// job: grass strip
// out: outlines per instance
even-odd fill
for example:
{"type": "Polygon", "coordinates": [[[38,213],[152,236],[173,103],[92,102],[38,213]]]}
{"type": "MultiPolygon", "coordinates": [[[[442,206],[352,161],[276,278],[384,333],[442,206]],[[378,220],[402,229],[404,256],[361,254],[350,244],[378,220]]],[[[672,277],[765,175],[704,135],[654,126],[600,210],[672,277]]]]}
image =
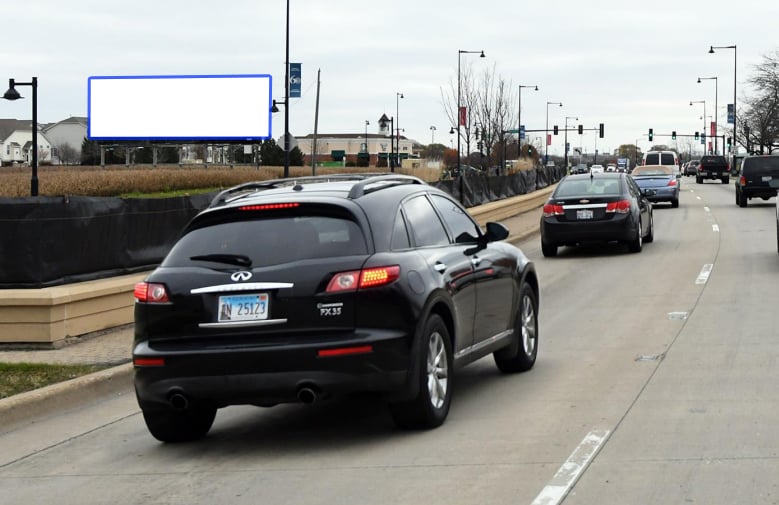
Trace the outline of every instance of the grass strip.
{"type": "Polygon", "coordinates": [[[52,384],[68,380],[107,368],[103,365],[76,365],[54,364],[20,363],[0,363],[0,399],[36,389],[52,384]]]}

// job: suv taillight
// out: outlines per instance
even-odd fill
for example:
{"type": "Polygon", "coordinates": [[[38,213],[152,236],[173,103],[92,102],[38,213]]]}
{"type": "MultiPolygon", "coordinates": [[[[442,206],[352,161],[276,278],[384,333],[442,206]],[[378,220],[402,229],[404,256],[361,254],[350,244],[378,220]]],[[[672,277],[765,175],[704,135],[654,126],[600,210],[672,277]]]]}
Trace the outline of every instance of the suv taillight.
{"type": "Polygon", "coordinates": [[[134,296],[137,301],[141,303],[167,303],[170,301],[164,284],[143,282],[135,284],[134,291],[134,296]]]}
{"type": "Polygon", "coordinates": [[[354,291],[360,289],[383,286],[391,283],[398,279],[400,274],[400,268],[397,264],[392,266],[375,267],[359,270],[336,273],[330,281],[326,289],[326,293],[354,291]]]}

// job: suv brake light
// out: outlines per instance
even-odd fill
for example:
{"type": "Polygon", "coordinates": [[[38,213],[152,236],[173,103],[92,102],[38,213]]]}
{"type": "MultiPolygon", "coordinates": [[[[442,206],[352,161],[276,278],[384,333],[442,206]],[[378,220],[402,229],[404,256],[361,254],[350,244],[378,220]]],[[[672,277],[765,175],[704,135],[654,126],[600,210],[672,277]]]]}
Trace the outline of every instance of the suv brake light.
{"type": "Polygon", "coordinates": [[[143,303],[168,303],[170,300],[165,285],[157,283],[140,282],[135,285],[134,290],[134,296],[137,301],[143,303]]]}
{"type": "Polygon", "coordinates": [[[327,285],[326,293],[354,291],[358,289],[377,287],[387,285],[399,278],[401,268],[397,265],[379,267],[367,268],[359,270],[336,273],[327,285]]]}
{"type": "Polygon", "coordinates": [[[296,202],[292,202],[288,203],[263,204],[257,205],[247,205],[239,207],[239,210],[244,211],[254,211],[273,210],[277,210],[294,208],[299,207],[300,204],[296,202]]]}
{"type": "Polygon", "coordinates": [[[626,214],[630,212],[630,201],[626,199],[625,200],[621,200],[613,202],[609,202],[607,205],[606,210],[607,213],[614,213],[614,212],[622,214],[626,214]]]}

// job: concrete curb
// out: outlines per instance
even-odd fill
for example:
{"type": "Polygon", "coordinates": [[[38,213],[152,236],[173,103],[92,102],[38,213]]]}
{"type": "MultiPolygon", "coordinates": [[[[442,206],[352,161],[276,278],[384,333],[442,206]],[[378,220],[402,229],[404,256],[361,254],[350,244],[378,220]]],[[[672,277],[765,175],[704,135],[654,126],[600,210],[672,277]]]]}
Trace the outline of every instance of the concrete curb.
{"type": "Polygon", "coordinates": [[[28,423],[36,418],[44,417],[53,413],[71,410],[79,406],[94,402],[108,395],[131,392],[132,388],[133,366],[131,362],[118,366],[31,391],[16,395],[0,400],[0,419],[2,419],[2,430],[5,431],[17,426],[28,423]]]}

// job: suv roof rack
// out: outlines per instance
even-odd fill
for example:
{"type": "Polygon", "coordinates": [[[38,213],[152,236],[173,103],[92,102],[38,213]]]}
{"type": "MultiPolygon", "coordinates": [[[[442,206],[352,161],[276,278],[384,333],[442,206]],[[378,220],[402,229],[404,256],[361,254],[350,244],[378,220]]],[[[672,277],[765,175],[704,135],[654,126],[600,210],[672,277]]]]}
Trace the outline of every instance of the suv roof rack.
{"type": "Polygon", "coordinates": [[[254,181],[241,184],[222,191],[215,196],[209,205],[210,208],[222,205],[230,201],[241,198],[259,191],[308,183],[317,183],[339,181],[360,181],[350,189],[348,198],[352,199],[357,198],[365,194],[390,186],[401,184],[425,184],[422,180],[416,177],[397,174],[375,173],[357,173],[353,174],[337,174],[284,178],[261,181],[254,181]],[[379,183],[376,187],[368,187],[369,184],[379,183]]]}

